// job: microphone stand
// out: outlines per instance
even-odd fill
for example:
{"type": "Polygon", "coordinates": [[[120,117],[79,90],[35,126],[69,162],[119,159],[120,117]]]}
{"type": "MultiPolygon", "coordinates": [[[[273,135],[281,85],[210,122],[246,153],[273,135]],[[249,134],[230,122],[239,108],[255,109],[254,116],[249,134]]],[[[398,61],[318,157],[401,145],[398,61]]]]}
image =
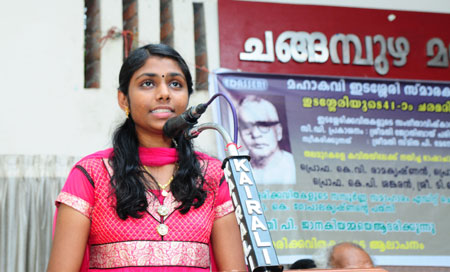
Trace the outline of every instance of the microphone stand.
{"type": "Polygon", "coordinates": [[[269,231],[267,225],[253,175],[251,166],[249,162],[250,157],[245,155],[239,155],[238,148],[229,135],[222,126],[214,123],[205,123],[191,128],[184,134],[187,139],[196,138],[203,131],[209,129],[216,130],[222,137],[226,144],[226,157],[222,164],[226,179],[228,183],[231,197],[240,231],[245,256],[248,269],[252,272],[267,271],[279,272],[283,271],[283,266],[279,264],[269,231]]]}

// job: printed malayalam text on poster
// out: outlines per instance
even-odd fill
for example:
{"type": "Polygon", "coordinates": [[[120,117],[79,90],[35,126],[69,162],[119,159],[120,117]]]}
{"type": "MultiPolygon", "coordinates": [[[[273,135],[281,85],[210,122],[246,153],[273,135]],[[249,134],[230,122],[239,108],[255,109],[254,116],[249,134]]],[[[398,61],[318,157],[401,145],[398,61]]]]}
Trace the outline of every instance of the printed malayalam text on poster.
{"type": "MultiPolygon", "coordinates": [[[[287,75],[273,75],[227,72],[216,74],[217,91],[225,93],[232,98],[239,117],[239,146],[253,157],[251,162],[275,248],[279,256],[313,254],[317,249],[343,241],[353,241],[359,244],[372,255],[385,256],[389,255],[410,256],[426,255],[433,256],[450,256],[449,220],[450,204],[450,83],[429,82],[287,75]]],[[[221,124],[231,124],[228,114],[221,114],[221,124]]],[[[227,106],[221,105],[221,112],[225,113],[227,106]]]]}

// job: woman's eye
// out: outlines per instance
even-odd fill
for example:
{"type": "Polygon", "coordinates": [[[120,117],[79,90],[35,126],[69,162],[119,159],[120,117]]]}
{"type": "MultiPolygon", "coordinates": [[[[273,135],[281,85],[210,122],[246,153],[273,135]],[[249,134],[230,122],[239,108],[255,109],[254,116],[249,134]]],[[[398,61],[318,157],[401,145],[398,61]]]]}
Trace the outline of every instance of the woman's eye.
{"type": "Polygon", "coordinates": [[[154,83],[151,81],[144,81],[141,85],[141,86],[148,87],[154,86],[154,83]]]}
{"type": "Polygon", "coordinates": [[[182,87],[181,83],[177,81],[174,81],[170,83],[171,86],[177,88],[178,88],[182,87]]]}

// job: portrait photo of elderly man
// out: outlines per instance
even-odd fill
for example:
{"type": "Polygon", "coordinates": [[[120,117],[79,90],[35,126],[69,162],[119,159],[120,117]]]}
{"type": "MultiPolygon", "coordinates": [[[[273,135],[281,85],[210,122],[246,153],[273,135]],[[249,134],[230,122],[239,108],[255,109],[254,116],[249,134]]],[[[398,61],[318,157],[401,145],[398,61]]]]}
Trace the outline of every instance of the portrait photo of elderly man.
{"type": "Polygon", "coordinates": [[[280,122],[279,113],[273,103],[258,96],[250,95],[241,99],[238,106],[239,128],[241,142],[251,158],[250,163],[252,167],[255,180],[257,184],[292,184],[296,183],[296,173],[293,155],[279,146],[281,142],[289,144],[287,137],[283,140],[283,135],[287,135],[287,133],[283,134],[283,130],[286,125],[280,122]]]}

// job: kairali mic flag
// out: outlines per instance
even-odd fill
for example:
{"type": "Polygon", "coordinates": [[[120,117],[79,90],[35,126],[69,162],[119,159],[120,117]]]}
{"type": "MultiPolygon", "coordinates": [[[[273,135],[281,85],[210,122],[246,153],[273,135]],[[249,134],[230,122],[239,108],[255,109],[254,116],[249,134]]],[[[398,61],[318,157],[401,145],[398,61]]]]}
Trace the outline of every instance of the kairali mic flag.
{"type": "MultiPolygon", "coordinates": [[[[218,70],[210,78],[211,91],[228,95],[236,107],[239,121],[239,152],[251,155],[251,164],[271,235],[280,263],[291,263],[304,256],[310,256],[319,249],[344,241],[352,241],[362,246],[381,265],[448,265],[450,261],[450,221],[448,215],[450,211],[450,84],[424,81],[268,74],[245,73],[227,70],[218,70]]],[[[216,120],[231,133],[233,126],[229,105],[222,99],[215,115],[216,120]]]]}

